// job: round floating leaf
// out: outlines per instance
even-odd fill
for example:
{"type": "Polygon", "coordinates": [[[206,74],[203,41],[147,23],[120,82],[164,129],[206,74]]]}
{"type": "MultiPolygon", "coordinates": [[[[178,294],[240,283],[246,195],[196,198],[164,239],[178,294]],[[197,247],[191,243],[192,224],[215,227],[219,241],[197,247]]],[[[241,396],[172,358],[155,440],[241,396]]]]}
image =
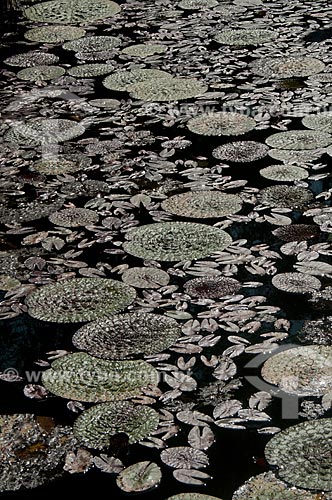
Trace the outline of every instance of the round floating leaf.
{"type": "Polygon", "coordinates": [[[324,153],[324,149],[297,150],[275,149],[270,149],[268,153],[270,157],[274,158],[274,159],[290,163],[300,163],[311,162],[321,157],[324,153]]]}
{"type": "Polygon", "coordinates": [[[135,267],[127,269],[123,272],[122,277],[123,282],[131,286],[138,288],[159,288],[168,285],[170,280],[170,276],[164,271],[158,268],[146,267],[135,267]]]}
{"type": "Polygon", "coordinates": [[[214,497],[214,496],[197,493],[189,492],[191,493],[181,493],[168,498],[167,500],[222,500],[218,497],[214,497]]]}
{"type": "Polygon", "coordinates": [[[5,291],[7,291],[17,287],[20,285],[20,281],[15,278],[14,278],[9,275],[4,274],[0,274],[0,290],[5,291]]]}
{"type": "Polygon", "coordinates": [[[122,53],[128,55],[136,57],[145,58],[151,56],[155,54],[159,54],[165,52],[167,48],[166,46],[159,44],[136,44],[125,48],[122,51],[122,53]]]}
{"type": "Polygon", "coordinates": [[[28,314],[33,317],[45,321],[50,321],[62,323],[92,321],[118,312],[122,310],[134,300],[136,293],[134,289],[120,282],[109,279],[95,278],[75,278],[43,286],[33,292],[27,297],[25,302],[28,307],[28,314]]]}
{"type": "Polygon", "coordinates": [[[179,7],[185,10],[194,10],[207,9],[212,8],[218,5],[218,1],[216,0],[181,0],[178,4],[179,7]]]}
{"type": "Polygon", "coordinates": [[[317,500],[317,495],[301,490],[294,488],[290,488],[287,484],[280,480],[271,472],[267,472],[251,478],[242,485],[233,495],[232,500],[317,500]]]}
{"type": "Polygon", "coordinates": [[[205,467],[210,464],[207,455],[203,451],[189,447],[181,446],[179,447],[174,447],[165,449],[161,453],[161,460],[167,465],[174,468],[179,469],[200,469],[205,467]]]}
{"type": "Polygon", "coordinates": [[[43,200],[38,199],[31,202],[19,202],[16,208],[10,208],[6,205],[0,206],[0,222],[6,224],[18,223],[20,224],[22,223],[40,219],[49,216],[49,214],[57,210],[61,207],[63,202],[60,199],[50,203],[47,203],[43,200]]]}
{"type": "Polygon", "coordinates": [[[77,446],[71,427],[56,425],[52,418],[27,414],[0,415],[0,456],[1,460],[0,475],[0,491],[20,491],[37,487],[46,484],[51,481],[62,477],[64,473],[63,468],[65,461],[66,453],[77,446]]]}
{"type": "Polygon", "coordinates": [[[296,224],[291,224],[286,226],[280,227],[273,231],[273,234],[279,238],[283,241],[287,242],[298,241],[306,241],[312,238],[319,237],[319,230],[316,225],[296,224]]]}
{"type": "Polygon", "coordinates": [[[74,77],[81,78],[86,78],[108,74],[112,71],[110,65],[106,64],[101,64],[95,63],[97,64],[83,64],[79,66],[73,67],[68,70],[68,74],[74,77]]]}
{"type": "Polygon", "coordinates": [[[121,8],[118,4],[110,0],[81,0],[78,2],[75,0],[52,0],[47,2],[38,3],[24,10],[24,15],[30,20],[40,22],[60,24],[78,24],[83,23],[87,24],[98,19],[104,19],[115,16],[116,14],[120,12],[121,8]]]}
{"type": "Polygon", "coordinates": [[[276,79],[281,78],[304,77],[320,73],[325,68],[325,64],[320,60],[316,58],[299,56],[298,57],[288,56],[273,58],[262,58],[255,61],[251,64],[251,68],[254,73],[262,76],[276,79]]]}
{"type": "Polygon", "coordinates": [[[306,169],[299,167],[291,165],[272,165],[267,167],[260,170],[260,175],[265,178],[268,179],[281,182],[290,182],[307,178],[309,174],[306,169]]]}
{"type": "Polygon", "coordinates": [[[76,227],[83,226],[92,225],[98,222],[99,218],[98,214],[91,210],[83,208],[66,208],[68,209],[63,209],[57,212],[52,213],[49,217],[50,222],[56,225],[64,227],[76,227]]]}
{"type": "Polygon", "coordinates": [[[221,251],[231,244],[232,240],[228,233],[218,228],[196,223],[182,222],[167,222],[145,225],[135,228],[127,232],[126,237],[128,241],[123,244],[125,251],[132,255],[146,259],[164,261],[177,261],[205,257],[216,251],[221,251]]]}
{"type": "Polygon", "coordinates": [[[28,30],[23,36],[30,41],[49,43],[55,43],[73,40],[83,37],[86,33],[84,29],[72,26],[43,26],[28,30]]]}
{"type": "Polygon", "coordinates": [[[121,43],[121,39],[111,36],[90,36],[66,42],[62,47],[66,50],[69,50],[77,52],[95,52],[109,50],[119,46],[121,43]]]}
{"type": "Polygon", "coordinates": [[[106,319],[90,323],[84,326],[75,333],[72,340],[74,345],[79,349],[85,351],[94,356],[107,359],[122,359],[136,355],[149,355],[158,353],[169,347],[182,335],[181,330],[177,323],[174,319],[164,316],[141,312],[128,314],[116,315],[106,319]]]}
{"type": "Polygon", "coordinates": [[[146,101],[174,101],[188,99],[202,94],[207,91],[208,87],[202,83],[194,79],[174,78],[166,77],[168,78],[158,78],[155,80],[144,80],[127,86],[127,90],[134,98],[146,101]]]}
{"type": "Polygon", "coordinates": [[[190,131],[199,135],[218,136],[242,135],[254,129],[256,124],[255,120],[242,114],[234,112],[219,112],[215,113],[211,113],[201,114],[196,117],[192,118],[188,121],[187,126],[190,131]]]}
{"type": "Polygon", "coordinates": [[[62,119],[39,119],[32,120],[26,123],[22,122],[16,122],[9,131],[6,132],[5,137],[6,141],[25,146],[35,146],[45,144],[55,144],[70,140],[79,136],[85,133],[85,127],[82,125],[70,120],[62,119]]]}
{"type": "Polygon", "coordinates": [[[94,402],[117,401],[125,399],[141,394],[143,388],[152,385],[158,385],[158,373],[153,366],[141,360],[135,361],[110,361],[96,358],[81,352],[66,355],[57,359],[52,363],[51,368],[42,373],[42,381],[45,387],[52,393],[63,398],[86,402],[94,402]]]}
{"type": "Polygon", "coordinates": [[[147,80],[149,81],[153,81],[158,78],[171,78],[170,74],[164,71],[152,69],[134,69],[132,70],[119,70],[107,77],[103,81],[103,85],[108,89],[116,91],[127,91],[128,86],[147,80]]]}
{"type": "Polygon", "coordinates": [[[86,168],[93,162],[88,156],[78,154],[72,155],[63,155],[59,154],[59,155],[53,157],[45,158],[34,163],[29,169],[47,175],[57,175],[67,173],[73,173],[86,168]]]}
{"type": "Polygon", "coordinates": [[[93,99],[89,101],[89,105],[101,108],[111,109],[115,109],[119,107],[120,107],[120,101],[116,99],[93,99]]]}
{"type": "Polygon", "coordinates": [[[168,212],[180,216],[192,218],[216,218],[221,217],[239,212],[242,207],[242,201],[240,197],[232,194],[228,194],[218,191],[191,191],[185,193],[177,194],[169,198],[162,202],[162,208],[168,212]]]}
{"type": "Polygon", "coordinates": [[[313,198],[312,192],[307,189],[294,186],[277,185],[275,186],[269,186],[263,189],[258,193],[257,198],[260,202],[271,207],[282,208],[299,208],[310,202],[313,198]]]}
{"type": "Polygon", "coordinates": [[[282,391],[300,396],[320,396],[330,391],[331,383],[332,347],[326,346],[301,346],[280,352],[271,356],[264,364],[262,368],[262,376],[264,380],[279,387],[282,391]]]}
{"type": "Polygon", "coordinates": [[[24,53],[16,54],[8,58],[3,61],[8,65],[22,67],[30,67],[48,65],[54,64],[59,61],[59,57],[51,53],[34,51],[24,53]]]}
{"type": "Polygon", "coordinates": [[[65,70],[61,67],[57,66],[47,66],[37,66],[26,68],[22,70],[17,73],[17,77],[21,79],[30,81],[45,80],[53,80],[59,78],[65,74],[65,70]]]}
{"type": "Polygon", "coordinates": [[[275,39],[277,35],[274,31],[266,29],[246,28],[248,29],[236,29],[224,30],[220,33],[214,38],[216,42],[223,44],[240,46],[245,45],[258,45],[266,43],[271,41],[275,39]]]}
{"type": "Polygon", "coordinates": [[[157,412],[151,408],[144,406],[134,406],[132,403],[124,401],[117,401],[115,402],[100,404],[96,405],[82,413],[75,422],[73,430],[76,438],[85,446],[93,448],[102,449],[108,447],[112,435],[125,432],[129,437],[129,442],[134,443],[142,440],[150,435],[157,428],[159,421],[159,417],[157,412]]]}
{"type": "Polygon", "coordinates": [[[319,130],[323,130],[330,133],[332,132],[332,112],[323,112],[319,113],[305,116],[302,120],[302,124],[306,127],[310,129],[319,130]]]}
{"type": "Polygon", "coordinates": [[[227,295],[231,295],[237,292],[241,287],[241,283],[235,279],[221,276],[215,277],[205,277],[197,278],[187,281],[184,287],[184,291],[191,296],[196,297],[203,298],[218,298],[227,295]]]}
{"type": "Polygon", "coordinates": [[[252,162],[260,159],[266,156],[269,150],[268,146],[259,142],[253,141],[234,141],[236,142],[227,143],[214,149],[212,153],[213,156],[218,159],[241,163],[248,162],[252,162]]]}
{"type": "Polygon", "coordinates": [[[319,279],[313,276],[296,272],[290,272],[288,273],[284,273],[276,274],[272,279],[272,284],[278,289],[286,292],[303,294],[307,293],[311,293],[315,290],[319,290],[321,287],[321,283],[319,279]]]}
{"type": "Polygon", "coordinates": [[[129,493],[133,492],[138,493],[143,492],[155,487],[160,483],[162,475],[160,469],[157,464],[147,461],[134,464],[122,470],[116,479],[117,486],[123,491],[129,493]]]}
{"type": "Polygon", "coordinates": [[[332,136],[325,132],[309,130],[290,130],[292,131],[280,132],[272,135],[267,138],[265,142],[271,147],[289,150],[305,150],[326,147],[332,143],[332,136]]]}
{"type": "Polygon", "coordinates": [[[325,419],[313,420],[295,425],[279,433],[270,440],[265,449],[265,456],[270,465],[278,467],[278,474],[282,479],[295,486],[301,488],[324,491],[332,491],[332,460],[331,456],[332,438],[332,418],[323,418],[325,419]]]}

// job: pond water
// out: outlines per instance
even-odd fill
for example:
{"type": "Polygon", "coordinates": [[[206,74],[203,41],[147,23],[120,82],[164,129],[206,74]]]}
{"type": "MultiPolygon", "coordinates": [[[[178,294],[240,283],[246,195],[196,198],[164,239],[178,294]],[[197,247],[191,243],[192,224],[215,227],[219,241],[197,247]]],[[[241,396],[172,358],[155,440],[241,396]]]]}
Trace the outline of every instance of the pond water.
{"type": "Polygon", "coordinates": [[[229,500],[328,500],[332,499],[331,420],[332,313],[331,206],[332,111],[331,8],[327,1],[203,0],[164,1],[56,0],[41,3],[24,1],[22,16],[1,27],[0,160],[0,494],[5,498],[43,498],[49,493],[82,495],[103,492],[117,499],[139,494],[142,499],[166,498],[184,493],[173,500],[204,500],[198,494],[229,500]],[[130,474],[130,466],[147,461],[143,469],[130,474]]]}

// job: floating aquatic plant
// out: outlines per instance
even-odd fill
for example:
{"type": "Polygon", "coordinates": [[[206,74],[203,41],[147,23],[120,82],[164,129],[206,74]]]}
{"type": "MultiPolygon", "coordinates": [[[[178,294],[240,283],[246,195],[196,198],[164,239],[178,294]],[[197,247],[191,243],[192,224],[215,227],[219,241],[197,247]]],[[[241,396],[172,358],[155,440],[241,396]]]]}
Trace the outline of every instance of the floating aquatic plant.
{"type": "Polygon", "coordinates": [[[325,132],[309,130],[290,130],[292,131],[280,132],[269,136],[266,140],[266,144],[274,148],[278,148],[288,150],[308,150],[325,147],[332,143],[332,136],[325,132]]]}
{"type": "Polygon", "coordinates": [[[50,222],[56,225],[64,227],[76,227],[83,226],[92,225],[98,222],[99,218],[98,214],[95,211],[83,208],[67,208],[61,210],[57,212],[52,213],[49,217],[50,222]]]}
{"type": "Polygon", "coordinates": [[[21,79],[30,81],[47,80],[53,80],[59,78],[65,74],[65,70],[58,66],[49,66],[45,65],[43,66],[39,66],[29,67],[19,71],[16,76],[21,79]]]}
{"type": "Polygon", "coordinates": [[[248,162],[252,162],[260,159],[266,156],[269,150],[268,146],[262,143],[254,141],[235,141],[219,146],[212,151],[213,156],[218,159],[241,163],[248,162]]]}
{"type": "Polygon", "coordinates": [[[298,150],[276,149],[270,149],[268,153],[274,159],[289,163],[300,163],[311,162],[318,159],[323,155],[324,151],[323,149],[298,150]]]}
{"type": "Polygon", "coordinates": [[[219,43],[223,44],[239,46],[246,45],[258,45],[266,43],[271,41],[275,39],[277,35],[274,31],[266,29],[259,29],[252,27],[254,28],[238,29],[234,29],[224,30],[219,33],[214,39],[219,43]]]}
{"type": "Polygon", "coordinates": [[[292,209],[301,207],[310,202],[313,198],[312,192],[307,189],[296,186],[277,185],[275,186],[269,186],[263,189],[258,193],[257,197],[260,202],[271,207],[294,208],[292,209]]]}
{"type": "Polygon", "coordinates": [[[161,78],[144,80],[127,86],[127,90],[134,98],[146,101],[174,101],[188,99],[205,93],[208,87],[202,83],[194,79],[164,77],[166,78],[161,78]]]}
{"type": "Polygon", "coordinates": [[[197,223],[181,222],[167,222],[145,225],[132,229],[125,235],[128,241],[123,244],[124,250],[130,254],[146,259],[165,261],[176,261],[188,259],[197,259],[209,255],[217,250],[219,251],[224,249],[231,243],[232,239],[226,232],[217,228],[197,223]]]}
{"type": "Polygon", "coordinates": [[[4,60],[5,64],[12,66],[25,67],[30,67],[47,65],[51,65],[59,62],[59,57],[53,54],[47,52],[33,51],[29,51],[31,52],[21,53],[15,54],[4,60]]]}
{"type": "Polygon", "coordinates": [[[179,7],[185,10],[196,10],[207,9],[212,8],[218,5],[218,1],[216,0],[181,0],[178,4],[179,7]]]}
{"type": "Polygon", "coordinates": [[[265,178],[268,179],[281,182],[290,182],[307,178],[309,174],[307,170],[303,168],[291,165],[271,165],[260,170],[260,175],[265,178]]]}
{"type": "Polygon", "coordinates": [[[312,294],[310,301],[314,306],[317,309],[330,312],[332,309],[332,286],[327,286],[321,290],[315,289],[312,294]]]}
{"type": "Polygon", "coordinates": [[[55,200],[57,201],[47,203],[47,202],[38,199],[31,202],[19,202],[16,208],[10,208],[6,205],[0,206],[0,222],[6,224],[11,224],[15,223],[20,224],[22,223],[40,219],[48,216],[53,212],[61,207],[63,202],[60,200],[55,200]]]}
{"type": "Polygon", "coordinates": [[[197,278],[190,280],[185,283],[184,288],[185,292],[194,297],[205,298],[218,298],[227,295],[231,295],[237,292],[241,288],[241,284],[237,279],[221,276],[217,276],[215,277],[203,277],[197,278]]]}
{"type": "Polygon", "coordinates": [[[332,491],[331,456],[330,451],[332,444],[332,420],[328,418],[299,423],[280,432],[270,440],[265,449],[265,456],[270,465],[278,467],[278,476],[289,483],[300,488],[324,491],[332,491]]]}
{"type": "Polygon", "coordinates": [[[117,486],[123,491],[127,493],[138,493],[150,490],[150,489],[156,487],[160,483],[162,476],[161,471],[157,464],[147,461],[136,463],[122,470],[116,479],[117,486]]]}
{"type": "Polygon", "coordinates": [[[151,355],[162,351],[172,345],[182,334],[176,320],[163,316],[155,314],[140,312],[135,313],[115,315],[106,319],[90,323],[84,326],[75,333],[72,340],[74,345],[79,349],[86,351],[91,355],[106,359],[122,359],[138,355],[151,355]]]}
{"type": "Polygon", "coordinates": [[[68,173],[73,173],[86,168],[93,162],[88,156],[78,154],[74,155],[63,155],[59,154],[59,155],[47,158],[34,162],[30,169],[37,172],[47,175],[56,175],[68,173]]]}
{"type": "Polygon", "coordinates": [[[223,193],[219,191],[190,191],[188,192],[174,195],[162,202],[162,208],[171,213],[180,216],[192,218],[216,218],[221,217],[239,212],[242,207],[242,201],[240,197],[236,195],[223,193]]]}
{"type": "Polygon", "coordinates": [[[100,19],[104,19],[115,16],[116,14],[120,12],[121,8],[118,4],[110,0],[82,0],[78,3],[74,0],[53,0],[35,4],[32,6],[25,9],[23,14],[30,20],[40,22],[60,24],[85,24],[100,19]]]}
{"type": "Polygon", "coordinates": [[[143,361],[110,361],[96,358],[84,353],[80,352],[78,353],[68,354],[54,361],[49,369],[42,373],[42,381],[45,387],[52,393],[63,398],[86,402],[94,402],[117,401],[126,399],[141,394],[143,388],[152,385],[158,385],[158,373],[154,367],[143,361]]]}
{"type": "Polygon", "coordinates": [[[129,46],[120,51],[124,54],[131,56],[143,58],[146,58],[155,54],[160,54],[166,51],[167,47],[165,45],[157,44],[145,43],[147,44],[137,44],[129,46]]]}
{"type": "Polygon", "coordinates": [[[197,493],[189,492],[191,493],[180,493],[168,498],[167,500],[222,500],[218,497],[197,493]]]}
{"type": "Polygon", "coordinates": [[[85,127],[82,125],[71,120],[63,119],[44,119],[38,118],[25,123],[23,122],[17,121],[5,135],[5,139],[6,141],[25,146],[34,146],[46,144],[55,144],[70,140],[85,133],[85,127]]]}
{"type": "Polygon", "coordinates": [[[298,241],[306,241],[312,238],[319,237],[319,231],[318,227],[314,225],[298,224],[292,224],[280,227],[271,232],[276,236],[283,241],[287,242],[298,241]]]}
{"type": "Polygon", "coordinates": [[[272,58],[264,58],[258,59],[251,64],[251,68],[253,72],[264,77],[275,78],[275,79],[280,78],[305,77],[319,73],[325,68],[325,64],[317,58],[304,56],[282,56],[284,57],[272,58]]]}
{"type": "Polygon", "coordinates": [[[66,453],[76,447],[76,441],[72,434],[72,428],[68,426],[56,425],[51,417],[36,416],[28,414],[0,415],[0,444],[1,448],[0,487],[0,492],[29,489],[38,487],[64,475],[63,469],[66,453]]]}
{"type": "Polygon", "coordinates": [[[276,274],[272,279],[272,284],[278,289],[286,292],[293,293],[300,293],[298,294],[310,293],[321,288],[321,283],[319,279],[313,276],[306,274],[295,272],[284,273],[276,274]]]}
{"type": "Polygon", "coordinates": [[[86,37],[77,39],[64,43],[62,47],[66,50],[69,50],[77,52],[95,52],[113,49],[121,44],[121,40],[119,38],[111,36],[90,36],[86,37]]]}
{"type": "Polygon", "coordinates": [[[313,320],[305,320],[301,328],[297,333],[296,338],[302,342],[308,344],[315,344],[331,346],[332,342],[332,316],[328,316],[323,319],[313,320]]]}
{"type": "Polygon", "coordinates": [[[161,269],[152,267],[134,267],[128,269],[123,272],[122,277],[123,282],[131,286],[138,288],[157,288],[168,285],[170,280],[170,276],[166,272],[161,269]]]}
{"type": "Polygon", "coordinates": [[[206,467],[209,463],[208,457],[203,451],[189,447],[181,446],[177,447],[173,447],[166,449],[161,452],[161,460],[167,465],[173,468],[180,469],[198,469],[206,467]]]}
{"type": "Polygon", "coordinates": [[[283,391],[300,396],[321,396],[330,391],[331,381],[332,347],[327,346],[319,346],[303,346],[297,347],[273,354],[264,364],[262,368],[262,376],[264,380],[276,386],[283,391]]]}
{"type": "Polygon", "coordinates": [[[164,71],[153,69],[135,69],[131,70],[120,70],[116,71],[107,77],[103,81],[103,85],[108,89],[116,91],[127,91],[128,86],[142,82],[146,80],[153,81],[158,78],[171,78],[170,74],[164,71]]]}
{"type": "Polygon", "coordinates": [[[100,64],[97,63],[93,64],[84,64],[70,68],[68,72],[71,76],[79,78],[89,78],[94,76],[98,76],[108,74],[111,72],[111,67],[107,64],[100,64]]]}
{"type": "Polygon", "coordinates": [[[43,26],[31,29],[24,33],[24,37],[30,41],[49,43],[55,43],[68,41],[77,39],[82,37],[85,35],[86,31],[82,28],[71,26],[63,26],[43,26]]]}
{"type": "Polygon", "coordinates": [[[26,304],[28,307],[28,313],[33,317],[45,321],[51,321],[61,323],[91,321],[119,312],[132,302],[137,294],[134,289],[120,282],[109,279],[97,278],[75,278],[43,286],[30,294],[26,299],[26,304]]]}
{"type": "Polygon", "coordinates": [[[267,473],[260,474],[251,478],[238,488],[233,495],[232,500],[317,500],[317,495],[313,493],[295,488],[291,488],[285,483],[279,479],[271,472],[265,472],[267,473]]]}
{"type": "Polygon", "coordinates": [[[315,114],[307,115],[302,119],[302,124],[306,127],[310,129],[319,130],[323,130],[330,133],[332,132],[332,113],[330,112],[323,112],[315,114]]]}
{"type": "Polygon", "coordinates": [[[214,113],[204,113],[192,118],[187,122],[187,126],[190,131],[199,135],[218,136],[242,135],[254,129],[256,124],[255,120],[242,114],[234,112],[218,112],[214,113]]]}
{"type": "Polygon", "coordinates": [[[126,401],[118,401],[96,405],[83,412],[74,423],[73,431],[76,438],[85,446],[99,449],[108,448],[111,436],[123,432],[128,435],[130,444],[142,440],[150,435],[157,428],[159,421],[159,417],[157,412],[151,408],[144,406],[138,406],[126,401]]]}

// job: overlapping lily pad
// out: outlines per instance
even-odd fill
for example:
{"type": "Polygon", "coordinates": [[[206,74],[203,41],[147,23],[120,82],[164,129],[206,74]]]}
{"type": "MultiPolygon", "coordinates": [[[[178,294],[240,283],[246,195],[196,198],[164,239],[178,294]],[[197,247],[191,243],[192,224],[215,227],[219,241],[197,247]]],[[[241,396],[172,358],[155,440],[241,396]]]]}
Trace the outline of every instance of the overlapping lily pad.
{"type": "Polygon", "coordinates": [[[57,212],[52,213],[49,217],[50,222],[56,225],[64,227],[76,227],[83,226],[92,225],[98,222],[99,218],[98,214],[95,211],[83,208],[67,208],[61,210],[57,212]]]}
{"type": "Polygon", "coordinates": [[[120,282],[109,279],[97,278],[74,278],[41,287],[29,295],[26,299],[26,304],[28,307],[28,314],[40,320],[62,323],[92,321],[118,312],[122,310],[134,300],[136,293],[134,289],[120,282]]]}
{"type": "Polygon", "coordinates": [[[127,493],[138,493],[150,490],[159,484],[162,476],[161,471],[157,464],[147,461],[139,462],[128,467],[122,470],[116,479],[117,485],[121,490],[127,493]]]}
{"type": "Polygon", "coordinates": [[[328,418],[323,418],[294,425],[279,433],[270,440],[265,449],[265,456],[270,465],[278,467],[277,473],[280,478],[297,487],[312,490],[316,490],[328,492],[332,490],[331,457],[330,451],[332,444],[332,419],[328,418]]]}
{"type": "Polygon", "coordinates": [[[121,44],[121,40],[119,38],[111,36],[90,36],[88,37],[81,38],[66,42],[62,47],[66,50],[69,50],[77,52],[97,52],[103,50],[110,50],[117,47],[121,44]]]}
{"type": "Polygon", "coordinates": [[[307,189],[296,186],[277,185],[273,186],[269,186],[261,190],[257,196],[258,200],[262,203],[271,207],[298,208],[303,206],[308,203],[313,199],[313,194],[307,189]]]}
{"type": "Polygon", "coordinates": [[[305,56],[283,56],[285,57],[271,58],[264,58],[258,59],[251,64],[251,68],[253,72],[259,75],[276,79],[279,78],[305,77],[320,73],[325,68],[325,64],[317,58],[305,56]]]}
{"type": "Polygon", "coordinates": [[[274,31],[266,29],[259,29],[252,27],[254,28],[238,29],[234,29],[224,30],[219,33],[215,38],[218,43],[238,46],[249,45],[258,45],[270,42],[275,39],[277,35],[274,31]]]}
{"type": "Polygon", "coordinates": [[[131,70],[119,70],[113,73],[109,76],[103,80],[103,85],[108,89],[116,91],[126,91],[130,85],[140,83],[146,81],[146,80],[152,82],[156,79],[160,79],[171,78],[171,75],[165,71],[153,69],[135,69],[131,70]]]}
{"type": "Polygon", "coordinates": [[[231,295],[237,292],[241,288],[241,284],[237,279],[221,276],[214,277],[206,277],[196,278],[188,281],[184,286],[185,292],[192,296],[200,298],[218,298],[227,295],[231,295]]]}
{"type": "Polygon", "coordinates": [[[123,49],[121,53],[131,56],[143,58],[146,58],[152,55],[162,53],[166,51],[166,46],[161,44],[155,44],[149,43],[151,44],[137,44],[129,46],[123,49]]]}
{"type": "Polygon", "coordinates": [[[73,430],[76,437],[84,446],[100,449],[107,448],[112,435],[124,432],[128,435],[130,444],[142,440],[147,437],[157,428],[159,420],[158,413],[151,408],[144,406],[136,406],[129,402],[123,401],[117,401],[96,405],[83,412],[75,422],[73,430]]]}
{"type": "Polygon", "coordinates": [[[271,356],[264,364],[262,368],[262,376],[264,380],[276,386],[283,391],[300,396],[321,396],[330,391],[332,377],[331,373],[332,359],[332,347],[315,345],[317,346],[301,346],[279,352],[271,356]]]}
{"type": "Polygon", "coordinates": [[[255,119],[236,112],[217,112],[215,113],[203,113],[190,119],[187,124],[188,129],[192,132],[199,135],[214,136],[235,136],[244,134],[254,129],[256,125],[255,119]]]}
{"type": "Polygon", "coordinates": [[[140,226],[129,231],[126,235],[128,241],[123,244],[124,251],[137,257],[148,259],[163,261],[178,261],[188,259],[195,259],[207,256],[217,250],[224,250],[232,241],[230,235],[224,231],[217,228],[197,223],[181,222],[166,222],[140,226]]]}
{"type": "Polygon", "coordinates": [[[194,79],[178,78],[173,78],[167,77],[141,81],[127,86],[127,90],[134,98],[146,101],[175,101],[188,99],[203,94],[207,91],[207,86],[200,82],[194,79]]]}
{"type": "Polygon", "coordinates": [[[162,202],[162,208],[171,213],[180,216],[199,219],[202,218],[215,218],[222,217],[236,213],[240,211],[242,207],[242,201],[240,197],[232,194],[228,194],[218,191],[191,191],[184,193],[178,194],[171,197],[162,202]]]}
{"type": "Polygon", "coordinates": [[[302,124],[306,127],[310,129],[319,130],[323,130],[331,134],[332,130],[332,113],[330,112],[322,112],[320,113],[314,114],[310,114],[306,116],[302,119],[302,124]]]}
{"type": "Polygon", "coordinates": [[[141,394],[143,388],[152,385],[158,385],[158,373],[154,367],[143,361],[112,361],[95,358],[85,353],[80,352],[66,355],[56,360],[52,363],[51,368],[42,373],[42,381],[45,387],[52,393],[63,398],[86,402],[96,402],[117,401],[126,399],[141,394]]]}
{"type": "Polygon", "coordinates": [[[25,122],[16,121],[13,126],[5,135],[5,139],[6,141],[25,146],[34,146],[46,144],[55,144],[70,140],[85,133],[85,127],[82,125],[74,121],[65,119],[45,119],[39,118],[25,122]]]}
{"type": "Polygon", "coordinates": [[[253,477],[240,486],[233,495],[232,500],[317,500],[317,494],[295,488],[291,488],[285,483],[279,479],[271,472],[266,472],[253,477]]]}
{"type": "Polygon", "coordinates": [[[301,294],[310,293],[321,288],[321,283],[319,279],[313,276],[301,273],[295,272],[284,273],[276,274],[272,279],[272,284],[278,289],[286,292],[293,293],[297,293],[301,294]]]}
{"type": "Polygon", "coordinates": [[[115,315],[106,319],[90,323],[84,326],[75,333],[72,340],[74,345],[79,349],[86,351],[91,355],[106,359],[123,359],[135,356],[151,355],[162,351],[170,346],[182,335],[180,328],[175,320],[161,315],[141,312],[135,313],[115,315]]]}
{"type": "Polygon", "coordinates": [[[307,178],[309,174],[307,170],[303,168],[291,165],[271,165],[260,170],[260,175],[265,178],[276,181],[283,182],[290,182],[307,178]]]}
{"type": "Polygon", "coordinates": [[[260,159],[266,156],[269,150],[268,146],[262,143],[254,141],[234,141],[236,142],[227,143],[214,149],[212,154],[215,158],[228,161],[239,163],[252,162],[260,159]]]}
{"type": "Polygon", "coordinates": [[[37,66],[26,68],[22,70],[17,73],[17,77],[26,80],[30,81],[49,80],[53,80],[59,78],[65,74],[65,70],[58,66],[48,66],[37,66]]]}
{"type": "Polygon", "coordinates": [[[68,41],[77,39],[82,37],[85,35],[86,31],[82,28],[71,26],[58,26],[43,26],[31,29],[24,33],[24,37],[30,41],[50,43],[55,43],[68,41]]]}
{"type": "Polygon", "coordinates": [[[75,24],[88,23],[99,19],[103,19],[114,16],[120,12],[121,8],[118,4],[110,0],[80,0],[79,3],[74,0],[51,0],[42,3],[38,3],[24,10],[24,15],[30,20],[40,22],[60,24],[75,24]]]}
{"type": "Polygon", "coordinates": [[[329,146],[332,142],[332,136],[326,132],[307,130],[290,130],[292,131],[280,132],[269,136],[266,140],[266,144],[274,148],[278,148],[286,150],[309,150],[329,146]]]}
{"type": "Polygon", "coordinates": [[[123,282],[131,286],[138,288],[158,288],[162,286],[166,286],[170,280],[170,276],[166,272],[161,269],[153,267],[135,267],[127,269],[123,272],[122,277],[123,282]]]}

